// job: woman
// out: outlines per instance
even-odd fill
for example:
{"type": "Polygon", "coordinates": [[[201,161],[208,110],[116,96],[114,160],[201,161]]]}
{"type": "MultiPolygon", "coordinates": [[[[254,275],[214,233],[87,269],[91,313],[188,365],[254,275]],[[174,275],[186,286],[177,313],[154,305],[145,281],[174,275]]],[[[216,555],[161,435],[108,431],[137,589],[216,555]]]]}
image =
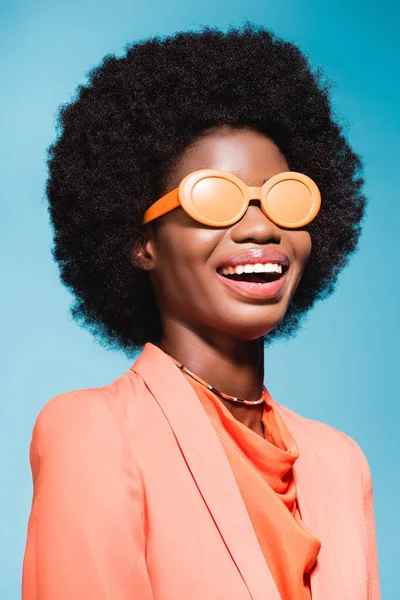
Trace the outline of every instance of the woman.
{"type": "Polygon", "coordinates": [[[125,599],[158,600],[279,600],[378,600],[379,590],[371,476],[365,456],[353,439],[329,426],[297,415],[274,400],[263,385],[264,346],[277,336],[293,336],[310,307],[333,291],[337,277],[356,247],[365,207],[359,161],[332,118],[327,88],[295,45],[280,40],[264,29],[249,25],[226,33],[211,29],[133,44],[122,57],[107,56],[60,116],[60,136],[50,150],[47,191],[55,237],[54,255],[60,266],[62,279],[77,297],[72,313],[104,342],[129,352],[144,347],[131,369],[109,385],[58,395],[43,407],[34,426],[31,451],[34,492],[23,569],[23,600],[125,599]]]}

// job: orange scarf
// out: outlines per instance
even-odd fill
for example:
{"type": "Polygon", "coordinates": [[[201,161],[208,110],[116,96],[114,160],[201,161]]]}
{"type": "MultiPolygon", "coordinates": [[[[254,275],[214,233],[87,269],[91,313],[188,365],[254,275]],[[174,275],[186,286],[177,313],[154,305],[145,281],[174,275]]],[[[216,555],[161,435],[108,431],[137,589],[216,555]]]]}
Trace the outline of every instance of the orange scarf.
{"type": "Polygon", "coordinates": [[[188,376],[187,378],[196,392],[223,446],[235,477],[266,561],[283,600],[311,600],[310,574],[315,563],[321,546],[320,542],[302,521],[296,502],[296,487],[292,468],[299,454],[295,441],[281,417],[268,402],[269,394],[265,389],[265,400],[262,420],[264,427],[264,439],[259,435],[235,419],[218,396],[188,376]]]}

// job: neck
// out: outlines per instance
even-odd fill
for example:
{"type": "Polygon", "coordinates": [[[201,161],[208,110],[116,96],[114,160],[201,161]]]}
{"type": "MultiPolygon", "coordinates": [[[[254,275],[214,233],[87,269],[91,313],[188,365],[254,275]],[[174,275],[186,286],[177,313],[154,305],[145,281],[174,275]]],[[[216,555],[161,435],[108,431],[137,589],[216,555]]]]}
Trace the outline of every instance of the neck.
{"type": "MultiPolygon", "coordinates": [[[[194,373],[219,390],[229,395],[252,401],[259,399],[262,393],[264,374],[264,351],[263,338],[250,341],[240,340],[229,338],[220,334],[202,334],[177,323],[169,323],[164,330],[159,346],[165,352],[169,354],[194,373]]],[[[263,411],[263,404],[253,406],[220,399],[237,420],[258,433],[262,434],[261,418],[263,411]]]]}

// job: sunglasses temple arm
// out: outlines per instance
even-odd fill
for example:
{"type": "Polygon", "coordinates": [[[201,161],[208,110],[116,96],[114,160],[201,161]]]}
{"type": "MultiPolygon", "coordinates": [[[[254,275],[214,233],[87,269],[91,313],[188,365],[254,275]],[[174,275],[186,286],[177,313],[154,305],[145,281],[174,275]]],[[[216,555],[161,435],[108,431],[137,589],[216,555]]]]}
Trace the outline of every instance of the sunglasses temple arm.
{"type": "Polygon", "coordinates": [[[142,224],[144,224],[155,219],[172,210],[180,206],[179,193],[177,188],[168,193],[154,203],[145,213],[142,224]]]}

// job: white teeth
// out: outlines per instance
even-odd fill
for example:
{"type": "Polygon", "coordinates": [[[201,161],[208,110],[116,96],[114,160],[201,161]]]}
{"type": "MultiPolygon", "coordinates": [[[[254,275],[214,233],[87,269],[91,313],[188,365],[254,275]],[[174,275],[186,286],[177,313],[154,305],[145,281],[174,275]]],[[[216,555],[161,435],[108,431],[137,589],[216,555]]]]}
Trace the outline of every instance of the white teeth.
{"type": "Polygon", "coordinates": [[[259,273],[264,272],[264,265],[260,263],[258,263],[253,265],[255,274],[256,273],[259,273]]]}
{"type": "Polygon", "coordinates": [[[281,274],[282,272],[282,264],[270,263],[263,264],[261,263],[257,263],[255,264],[250,264],[238,265],[235,267],[230,267],[224,268],[220,271],[222,275],[227,275],[249,273],[260,273],[264,272],[267,273],[271,273],[275,272],[281,274]]]}
{"type": "Polygon", "coordinates": [[[269,263],[264,265],[264,272],[271,272],[282,273],[282,265],[278,264],[273,264],[269,263]]]}

